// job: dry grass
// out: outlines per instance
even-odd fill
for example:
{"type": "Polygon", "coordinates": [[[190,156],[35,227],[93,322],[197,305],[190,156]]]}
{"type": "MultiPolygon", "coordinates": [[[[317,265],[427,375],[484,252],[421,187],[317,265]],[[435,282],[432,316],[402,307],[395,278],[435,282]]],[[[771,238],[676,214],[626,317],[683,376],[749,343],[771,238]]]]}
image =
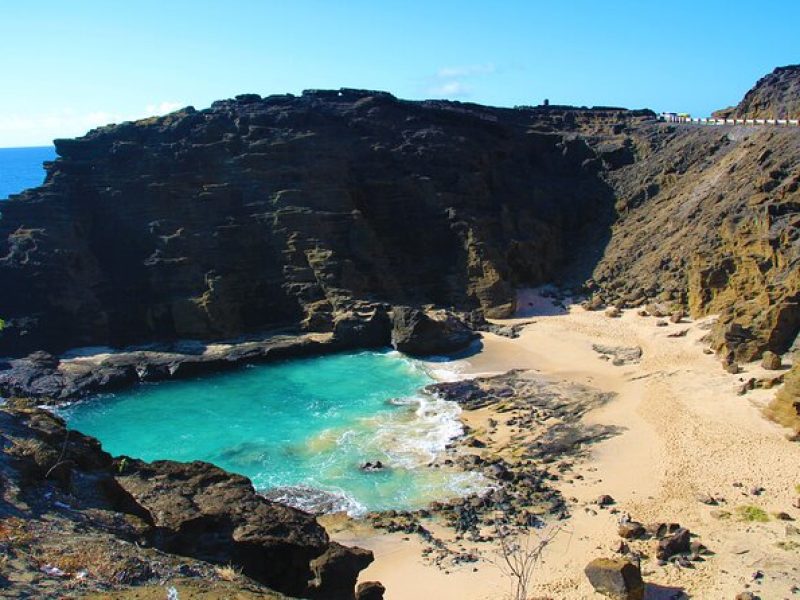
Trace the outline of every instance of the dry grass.
{"type": "Polygon", "coordinates": [[[119,573],[123,571],[127,565],[126,561],[114,555],[113,551],[101,544],[86,544],[78,547],[68,548],[56,546],[43,546],[39,548],[35,555],[36,560],[42,565],[48,565],[56,567],[68,575],[73,576],[81,571],[85,571],[97,579],[106,580],[115,579],[119,573]]]}
{"type": "Polygon", "coordinates": [[[241,568],[235,566],[231,564],[223,566],[219,566],[215,568],[217,576],[222,580],[230,582],[236,581],[240,579],[242,573],[241,568]]]}
{"type": "Polygon", "coordinates": [[[4,543],[13,548],[26,548],[36,539],[27,521],[16,517],[11,517],[0,520],[0,543],[4,543]]]}
{"type": "Polygon", "coordinates": [[[8,454],[19,457],[24,456],[30,456],[35,454],[41,449],[41,443],[31,438],[10,438],[11,444],[5,451],[8,454]]]}

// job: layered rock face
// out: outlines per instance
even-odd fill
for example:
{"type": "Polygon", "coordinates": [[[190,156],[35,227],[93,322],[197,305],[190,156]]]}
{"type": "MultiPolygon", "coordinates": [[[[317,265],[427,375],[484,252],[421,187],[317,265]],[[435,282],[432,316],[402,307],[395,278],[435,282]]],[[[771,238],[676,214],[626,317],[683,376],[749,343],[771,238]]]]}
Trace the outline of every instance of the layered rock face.
{"type": "Polygon", "coordinates": [[[217,339],[293,325],[315,332],[333,329],[335,315],[351,310],[355,300],[378,300],[407,305],[432,304],[484,310],[488,315],[507,316],[513,308],[515,284],[537,284],[557,277],[577,244],[599,237],[613,219],[613,192],[600,175],[604,161],[627,160],[625,147],[594,149],[578,130],[619,131],[652,114],[615,110],[573,111],[491,108],[454,103],[400,101],[385,93],[346,90],[305,92],[302,96],[240,96],[199,112],[189,108],[164,117],[97,129],[80,139],[55,141],[60,158],[48,166],[47,183],[1,204],[0,312],[7,325],[0,338],[0,356],[94,344],[116,345],[179,338],[217,339]]]}
{"type": "Polygon", "coordinates": [[[760,79],[737,106],[717,111],[713,115],[720,118],[755,119],[800,119],[800,65],[789,65],[776,68],[773,72],[760,79]]]}
{"type": "Polygon", "coordinates": [[[614,225],[609,243],[594,271],[594,282],[604,300],[638,305],[653,297],[689,308],[694,316],[719,313],[721,317],[712,334],[714,348],[739,360],[754,360],[767,348],[782,354],[790,347],[800,327],[800,130],[778,128],[734,128],[664,127],[638,130],[635,137],[639,160],[608,175],[617,193],[618,220],[614,225]]]}

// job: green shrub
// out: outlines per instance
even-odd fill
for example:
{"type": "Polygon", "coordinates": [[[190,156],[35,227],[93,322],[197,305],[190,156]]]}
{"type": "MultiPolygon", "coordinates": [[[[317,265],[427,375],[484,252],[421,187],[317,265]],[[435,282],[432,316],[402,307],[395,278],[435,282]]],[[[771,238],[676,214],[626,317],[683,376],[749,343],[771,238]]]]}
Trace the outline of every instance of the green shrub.
{"type": "Polygon", "coordinates": [[[752,505],[742,505],[737,507],[736,512],[740,520],[752,522],[769,522],[769,517],[766,511],[759,507],[752,505]]]}

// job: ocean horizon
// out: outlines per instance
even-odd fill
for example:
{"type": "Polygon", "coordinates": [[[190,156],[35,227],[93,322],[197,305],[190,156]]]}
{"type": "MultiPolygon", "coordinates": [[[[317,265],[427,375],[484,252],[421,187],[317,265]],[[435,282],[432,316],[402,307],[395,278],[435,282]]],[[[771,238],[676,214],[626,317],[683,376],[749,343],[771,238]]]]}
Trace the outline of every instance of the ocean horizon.
{"type": "Polygon", "coordinates": [[[20,147],[0,148],[0,201],[6,200],[10,195],[19,193],[29,188],[43,184],[46,173],[43,167],[44,162],[56,159],[55,146],[20,147]]]}

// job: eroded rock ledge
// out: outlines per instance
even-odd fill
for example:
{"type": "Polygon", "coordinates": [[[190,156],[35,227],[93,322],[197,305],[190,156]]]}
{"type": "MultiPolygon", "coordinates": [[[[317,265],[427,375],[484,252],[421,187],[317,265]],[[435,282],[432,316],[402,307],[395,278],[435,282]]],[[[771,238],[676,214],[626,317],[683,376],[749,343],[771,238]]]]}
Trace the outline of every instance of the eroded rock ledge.
{"type": "Polygon", "coordinates": [[[117,390],[141,383],[191,377],[233,369],[241,365],[301,357],[316,356],[347,350],[392,346],[410,355],[443,354],[460,351],[467,347],[479,336],[471,327],[487,326],[483,319],[473,320],[469,326],[458,316],[448,311],[377,305],[360,305],[358,312],[350,311],[337,314],[332,333],[277,332],[250,339],[242,338],[214,344],[192,341],[158,344],[118,351],[95,349],[88,353],[68,353],[60,357],[41,351],[0,364],[0,397],[35,397],[43,403],[55,403],[96,393],[117,390]]]}

